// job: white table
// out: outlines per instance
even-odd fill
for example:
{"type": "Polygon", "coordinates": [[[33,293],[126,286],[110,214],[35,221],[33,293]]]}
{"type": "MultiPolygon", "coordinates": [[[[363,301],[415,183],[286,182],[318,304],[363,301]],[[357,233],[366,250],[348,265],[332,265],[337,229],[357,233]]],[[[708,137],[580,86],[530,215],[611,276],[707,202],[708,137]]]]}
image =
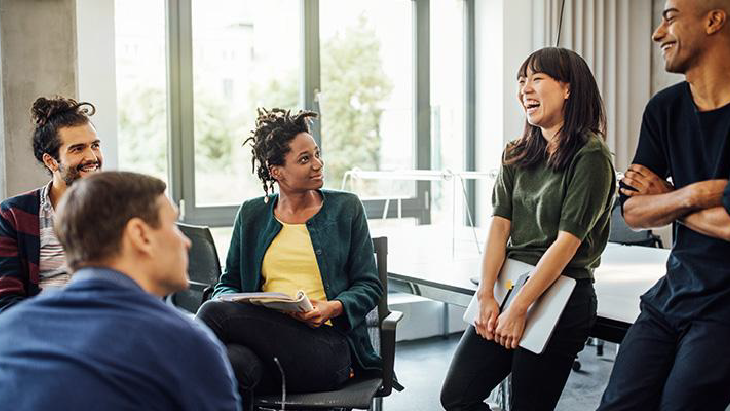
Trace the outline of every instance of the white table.
{"type": "MultiPolygon", "coordinates": [[[[411,292],[431,299],[466,307],[477,287],[470,281],[471,277],[480,276],[481,257],[477,249],[482,249],[487,230],[483,228],[477,231],[478,247],[474,243],[474,234],[470,228],[462,227],[455,230],[449,227],[437,226],[414,226],[373,230],[372,236],[388,236],[388,266],[389,278],[409,284],[411,292]],[[451,240],[455,233],[456,241],[451,240]]],[[[595,287],[598,299],[598,321],[591,335],[610,341],[620,342],[625,332],[639,314],[639,296],[648,290],[665,272],[665,263],[669,255],[669,250],[609,244],[603,254],[601,265],[595,272],[595,287]]]]}

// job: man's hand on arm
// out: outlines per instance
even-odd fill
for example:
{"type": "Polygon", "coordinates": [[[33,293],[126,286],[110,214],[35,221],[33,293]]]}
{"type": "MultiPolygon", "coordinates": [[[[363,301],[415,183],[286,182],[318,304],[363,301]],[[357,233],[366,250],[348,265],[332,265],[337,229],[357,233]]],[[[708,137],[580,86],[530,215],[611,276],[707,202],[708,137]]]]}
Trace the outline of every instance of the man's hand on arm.
{"type": "Polygon", "coordinates": [[[638,195],[643,195],[652,194],[650,195],[662,194],[674,191],[674,186],[667,181],[660,178],[648,168],[639,164],[631,164],[628,168],[622,180],[623,184],[634,188],[636,191],[621,188],[622,193],[630,197],[638,195]]]}
{"type": "Polygon", "coordinates": [[[626,223],[633,228],[653,228],[669,224],[694,212],[717,207],[722,205],[722,194],[727,184],[727,180],[711,180],[694,183],[677,190],[669,183],[659,177],[647,168],[639,164],[632,164],[626,172],[622,183],[635,189],[621,188],[621,193],[629,197],[624,204],[623,212],[626,223]]]}

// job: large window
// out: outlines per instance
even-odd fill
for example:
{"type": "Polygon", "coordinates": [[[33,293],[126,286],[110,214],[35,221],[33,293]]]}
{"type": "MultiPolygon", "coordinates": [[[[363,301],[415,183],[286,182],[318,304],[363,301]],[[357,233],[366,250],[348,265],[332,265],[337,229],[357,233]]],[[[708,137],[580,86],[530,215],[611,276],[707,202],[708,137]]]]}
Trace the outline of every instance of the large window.
{"type": "MultiPolygon", "coordinates": [[[[463,27],[464,13],[464,0],[431,0],[430,5],[430,79],[431,123],[431,169],[436,170],[465,171],[464,155],[465,151],[464,68],[464,30],[456,29],[463,27]]],[[[461,179],[452,183],[457,184],[455,196],[448,184],[431,184],[432,205],[431,214],[431,223],[447,222],[453,218],[453,207],[463,208],[463,189],[461,179]]]]}
{"type": "Polygon", "coordinates": [[[167,131],[167,97],[165,51],[165,0],[116,0],[115,5],[116,57],[118,128],[119,169],[147,173],[168,182],[167,131]],[[145,12],[139,13],[142,8],[145,12]]]}
{"type": "Polygon", "coordinates": [[[192,0],[192,35],[194,106],[195,203],[199,207],[241,203],[244,199],[263,194],[262,185],[251,171],[251,154],[249,146],[243,147],[242,143],[253,129],[257,107],[295,109],[299,107],[301,56],[299,43],[300,29],[299,8],[297,2],[290,0],[192,0]]]}
{"type": "MultiPolygon", "coordinates": [[[[241,145],[253,128],[257,107],[317,110],[321,115],[312,132],[322,148],[326,166],[326,187],[340,188],[345,171],[355,168],[367,171],[469,169],[469,130],[474,128],[469,113],[469,62],[473,60],[473,46],[466,35],[475,0],[379,0],[357,1],[320,0],[117,0],[117,45],[121,167],[164,177],[187,222],[229,227],[242,200],[262,194],[261,183],[252,175],[250,149],[241,145]]],[[[370,216],[382,216],[395,198],[399,205],[398,216],[412,218],[423,224],[438,218],[439,208],[433,204],[445,194],[428,181],[385,181],[363,183],[357,188],[370,216]]]]}
{"type": "MultiPolygon", "coordinates": [[[[369,171],[413,169],[415,165],[413,119],[413,71],[412,0],[374,0],[356,3],[337,0],[321,0],[320,5],[320,44],[322,93],[319,100],[322,119],[322,143],[327,173],[326,182],[329,187],[339,187],[345,172],[355,167],[369,171]]],[[[415,184],[394,184],[390,181],[384,184],[371,184],[358,194],[367,196],[399,195],[413,197],[415,184]]]]}

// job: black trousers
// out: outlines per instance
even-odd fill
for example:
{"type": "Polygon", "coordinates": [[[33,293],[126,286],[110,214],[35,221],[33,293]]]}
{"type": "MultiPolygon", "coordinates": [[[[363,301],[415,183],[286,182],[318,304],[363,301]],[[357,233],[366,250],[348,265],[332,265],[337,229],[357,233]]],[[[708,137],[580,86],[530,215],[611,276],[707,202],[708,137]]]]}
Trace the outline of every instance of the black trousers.
{"type": "Polygon", "coordinates": [[[250,396],[252,391],[256,393],[279,393],[281,389],[281,375],[273,357],[276,357],[284,371],[287,392],[311,392],[336,388],[349,378],[352,365],[349,346],[345,336],[333,327],[325,325],[315,329],[278,311],[259,306],[249,304],[215,301],[208,301],[198,311],[197,318],[206,324],[226,346],[228,355],[243,398],[250,396]]]}
{"type": "Polygon", "coordinates": [[[472,325],[465,331],[457,348],[441,392],[441,404],[446,410],[453,411],[490,409],[484,401],[499,383],[512,373],[512,410],[519,411],[553,410],[558,402],[576,356],[583,347],[596,318],[597,302],[595,292],[589,279],[579,280],[553,333],[543,353],[539,355],[520,347],[514,350],[507,349],[493,341],[487,340],[477,334],[472,325]]]}
{"type": "Polygon", "coordinates": [[[730,326],[718,323],[696,320],[681,322],[670,321],[642,302],[642,311],[635,323],[629,330],[621,344],[608,385],[604,393],[599,411],[632,410],[651,411],[688,410],[724,411],[730,402],[730,326]]]}

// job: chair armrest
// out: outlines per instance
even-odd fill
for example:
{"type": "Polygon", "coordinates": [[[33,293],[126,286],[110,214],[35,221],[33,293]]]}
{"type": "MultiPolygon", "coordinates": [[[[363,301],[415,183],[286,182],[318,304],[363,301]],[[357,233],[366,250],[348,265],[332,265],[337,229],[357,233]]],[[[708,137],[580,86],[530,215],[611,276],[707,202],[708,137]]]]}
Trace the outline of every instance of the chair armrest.
{"type": "Polygon", "coordinates": [[[207,285],[203,291],[201,302],[201,305],[210,299],[212,294],[214,290],[214,286],[212,285],[207,285]]]}
{"type": "Polygon", "coordinates": [[[403,313],[398,311],[392,311],[384,318],[381,324],[381,351],[383,371],[383,385],[376,396],[383,397],[388,396],[392,392],[394,376],[395,339],[397,323],[403,318],[403,313]]]}
{"type": "Polygon", "coordinates": [[[211,285],[203,283],[202,283],[195,281],[190,280],[188,281],[189,285],[189,288],[194,291],[198,291],[202,292],[203,291],[208,287],[211,285]]]}
{"type": "Polygon", "coordinates": [[[403,313],[399,311],[391,311],[383,320],[381,326],[381,331],[390,330],[395,331],[397,325],[401,320],[403,316],[403,313]]]}

